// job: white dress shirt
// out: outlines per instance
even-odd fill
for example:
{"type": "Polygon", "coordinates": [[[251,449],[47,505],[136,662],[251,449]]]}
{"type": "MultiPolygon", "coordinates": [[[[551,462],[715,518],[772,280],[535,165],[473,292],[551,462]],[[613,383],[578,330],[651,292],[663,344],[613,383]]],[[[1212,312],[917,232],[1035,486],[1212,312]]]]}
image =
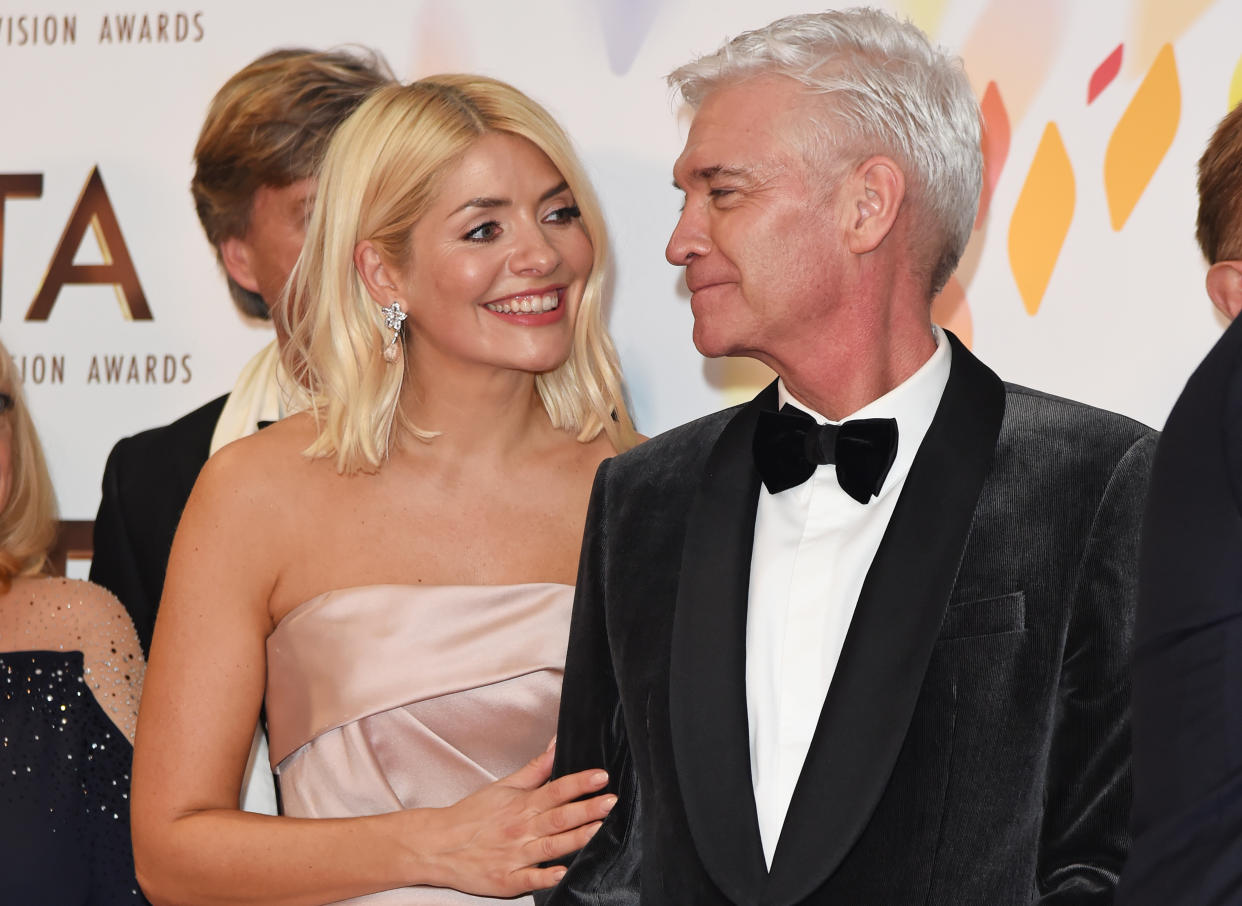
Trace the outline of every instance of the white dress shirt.
{"type": "MultiPolygon", "coordinates": [[[[867,573],[884,534],[918,448],[926,434],[947,383],[950,367],[950,347],[939,327],[933,329],[938,348],[913,376],[848,418],[896,418],[898,426],[897,455],[878,495],[862,505],[839,488],[834,465],[820,465],[807,482],[774,495],[760,487],[751,564],[746,639],[746,683],[752,780],[764,855],[769,867],[867,573]]],[[[795,401],[779,382],[779,405],[791,404],[808,412],[819,424],[834,423],[795,401]]]]}
{"type": "Polygon", "coordinates": [[[280,361],[279,345],[273,340],[244,365],[218,417],[210,445],[210,455],[232,442],[257,432],[259,422],[274,422],[304,407],[304,400],[291,398],[291,383],[280,361]]]}

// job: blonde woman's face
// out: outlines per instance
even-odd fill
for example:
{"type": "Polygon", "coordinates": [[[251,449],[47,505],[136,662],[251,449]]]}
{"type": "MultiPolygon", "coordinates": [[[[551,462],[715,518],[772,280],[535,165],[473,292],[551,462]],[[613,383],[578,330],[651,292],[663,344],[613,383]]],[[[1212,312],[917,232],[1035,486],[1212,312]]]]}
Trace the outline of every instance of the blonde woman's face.
{"type": "Polygon", "coordinates": [[[551,371],[565,361],[571,349],[574,323],[593,261],[593,250],[569,187],[547,156],[528,140],[508,134],[490,134],[480,138],[442,179],[435,201],[412,231],[410,262],[396,290],[408,315],[411,363],[415,369],[448,367],[463,364],[538,373],[551,371]]]}

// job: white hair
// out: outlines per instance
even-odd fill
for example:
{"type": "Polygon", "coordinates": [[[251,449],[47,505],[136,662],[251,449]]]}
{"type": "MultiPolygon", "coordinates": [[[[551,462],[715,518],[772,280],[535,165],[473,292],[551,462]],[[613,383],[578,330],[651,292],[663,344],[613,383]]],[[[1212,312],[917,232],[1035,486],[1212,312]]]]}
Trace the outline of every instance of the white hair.
{"type": "Polygon", "coordinates": [[[930,294],[938,293],[955,269],[973,229],[982,181],[979,107],[959,58],[933,46],[919,28],[875,9],[861,8],[784,17],[762,28],[742,33],[715,51],[678,68],[668,76],[668,83],[694,109],[714,90],[758,75],[775,74],[792,78],[807,87],[807,94],[825,97],[829,116],[812,123],[812,143],[818,147],[858,154],[860,160],[876,152],[891,155],[905,170],[908,196],[928,215],[941,240],[929,265],[930,294]]]}

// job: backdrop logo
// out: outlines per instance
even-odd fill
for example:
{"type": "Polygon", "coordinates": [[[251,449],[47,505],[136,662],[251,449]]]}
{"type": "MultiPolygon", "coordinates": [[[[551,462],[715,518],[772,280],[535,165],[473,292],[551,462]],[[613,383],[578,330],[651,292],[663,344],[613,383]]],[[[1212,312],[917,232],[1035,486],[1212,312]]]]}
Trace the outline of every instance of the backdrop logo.
{"type": "MultiPolygon", "coordinates": [[[[94,33],[98,44],[137,44],[198,43],[204,40],[203,12],[165,12],[158,12],[103,15],[94,33]]],[[[30,47],[78,44],[78,14],[55,15],[37,15],[0,16],[0,44],[18,47],[30,47]]],[[[89,41],[91,25],[88,21],[85,32],[89,41]]]]}
{"type": "MultiPolygon", "coordinates": [[[[132,259],[97,166],[91,171],[53,253],[44,278],[25,316],[26,321],[46,321],[63,287],[68,284],[109,285],[113,287],[125,318],[129,320],[153,320],[132,259]],[[103,259],[103,264],[75,264],[74,261],[88,227],[92,228],[103,259]]],[[[0,174],[0,294],[3,284],[4,216],[7,198],[41,198],[44,174],[28,173],[24,174],[0,174]]]]}

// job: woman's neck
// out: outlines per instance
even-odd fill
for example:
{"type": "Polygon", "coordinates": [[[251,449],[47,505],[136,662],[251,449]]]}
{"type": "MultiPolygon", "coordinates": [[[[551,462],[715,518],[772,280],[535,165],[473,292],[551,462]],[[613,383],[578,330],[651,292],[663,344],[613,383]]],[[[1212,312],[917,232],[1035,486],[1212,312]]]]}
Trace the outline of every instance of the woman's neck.
{"type": "Polygon", "coordinates": [[[536,391],[534,374],[505,369],[474,367],[446,367],[442,365],[434,368],[411,368],[406,377],[399,404],[408,420],[420,429],[438,434],[430,446],[440,455],[462,457],[510,455],[541,434],[551,430],[550,420],[536,391]]]}

